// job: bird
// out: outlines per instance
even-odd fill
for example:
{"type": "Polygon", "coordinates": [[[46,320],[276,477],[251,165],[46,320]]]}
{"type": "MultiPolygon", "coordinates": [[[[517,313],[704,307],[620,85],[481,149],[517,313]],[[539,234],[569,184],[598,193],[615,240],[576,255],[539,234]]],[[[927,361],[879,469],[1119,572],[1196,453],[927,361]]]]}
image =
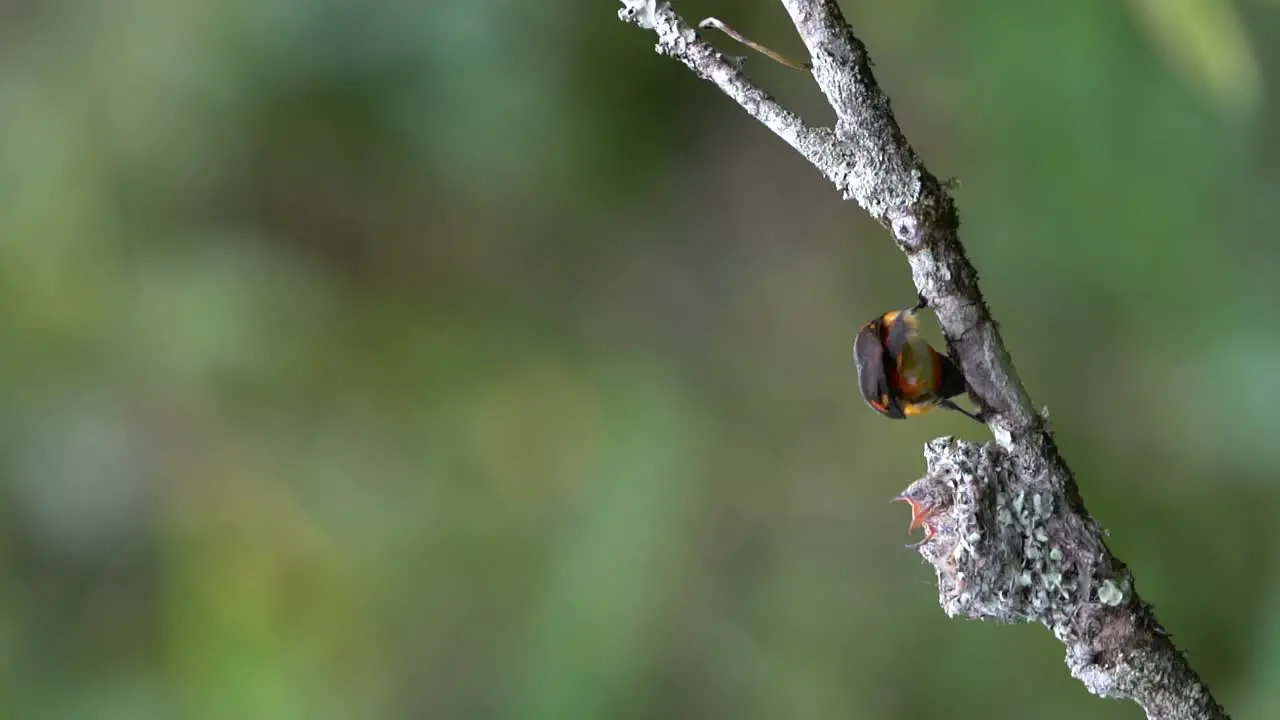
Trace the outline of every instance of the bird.
{"type": "Polygon", "coordinates": [[[860,392],[869,406],[884,416],[894,419],[904,419],[922,415],[938,407],[958,412],[980,423],[985,423],[984,415],[971,413],[950,399],[969,390],[963,374],[951,357],[934,349],[919,333],[916,313],[928,305],[922,294],[918,303],[911,307],[885,312],[861,326],[854,341],[853,352],[860,392]]]}

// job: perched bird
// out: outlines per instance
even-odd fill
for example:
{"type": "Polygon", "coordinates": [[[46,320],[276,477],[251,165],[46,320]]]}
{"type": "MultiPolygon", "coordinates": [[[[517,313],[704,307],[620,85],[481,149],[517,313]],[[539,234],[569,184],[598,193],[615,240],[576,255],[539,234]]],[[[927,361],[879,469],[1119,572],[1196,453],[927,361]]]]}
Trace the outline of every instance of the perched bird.
{"type": "Polygon", "coordinates": [[[978,422],[984,422],[983,418],[959,407],[950,398],[966,393],[967,384],[959,368],[951,358],[936,351],[919,333],[915,313],[927,305],[922,295],[920,301],[913,307],[886,312],[861,327],[854,342],[853,354],[858,373],[859,389],[867,403],[876,411],[890,418],[902,419],[927,413],[937,406],[959,412],[978,422]]]}

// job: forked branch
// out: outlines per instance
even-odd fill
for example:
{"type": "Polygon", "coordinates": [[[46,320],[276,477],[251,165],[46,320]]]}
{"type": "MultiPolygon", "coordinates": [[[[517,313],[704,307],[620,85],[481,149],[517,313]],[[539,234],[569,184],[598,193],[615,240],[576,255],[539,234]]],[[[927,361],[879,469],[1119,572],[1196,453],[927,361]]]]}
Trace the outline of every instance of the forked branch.
{"type": "Polygon", "coordinates": [[[903,494],[929,508],[933,536],[918,549],[937,571],[941,604],[947,615],[1044,624],[1065,645],[1069,671],[1098,696],[1134,700],[1154,720],[1208,720],[1228,717],[1135,591],[1132,574],[1106,547],[1101,529],[1086,510],[1070,470],[1058,452],[1047,419],[1036,409],[1017,375],[958,236],[958,212],[944,185],[925,167],[900,130],[886,96],[876,83],[866,47],[854,34],[834,0],[782,0],[809,54],[812,75],[836,114],[835,128],[811,127],[744,76],[742,64],[712,47],[665,2],[625,0],[618,16],[657,32],[657,52],[674,58],[716,86],[805,157],[845,198],[854,200],[888,230],[907,258],[915,285],[934,312],[995,439],[983,446],[942,437],[926,445],[927,472],[903,494]]]}

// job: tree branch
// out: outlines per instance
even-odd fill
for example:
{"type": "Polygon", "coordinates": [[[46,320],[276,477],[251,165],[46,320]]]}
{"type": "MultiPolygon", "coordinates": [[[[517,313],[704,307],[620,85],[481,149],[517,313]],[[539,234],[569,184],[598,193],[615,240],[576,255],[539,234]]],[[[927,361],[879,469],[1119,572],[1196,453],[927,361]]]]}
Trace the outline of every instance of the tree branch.
{"type": "Polygon", "coordinates": [[[746,78],[738,64],[708,44],[664,2],[624,0],[619,16],[658,33],[657,52],[674,58],[714,84],[804,156],[846,197],[855,201],[890,232],[907,257],[917,289],[927,299],[968,382],[971,396],[986,413],[995,441],[982,445],[942,438],[926,444],[927,473],[904,494],[932,508],[933,536],[918,549],[937,571],[941,605],[949,616],[1042,623],[1066,646],[1069,671],[1097,696],[1134,700],[1154,720],[1199,720],[1228,718],[1136,591],[1131,573],[1107,548],[1101,531],[1084,506],[1072,474],[1058,451],[1046,418],[1037,411],[1017,375],[958,235],[958,216],[953,200],[906,141],[873,74],[867,48],[856,38],[834,0],[782,0],[810,54],[813,76],[838,118],[834,129],[810,127],[746,78]]]}

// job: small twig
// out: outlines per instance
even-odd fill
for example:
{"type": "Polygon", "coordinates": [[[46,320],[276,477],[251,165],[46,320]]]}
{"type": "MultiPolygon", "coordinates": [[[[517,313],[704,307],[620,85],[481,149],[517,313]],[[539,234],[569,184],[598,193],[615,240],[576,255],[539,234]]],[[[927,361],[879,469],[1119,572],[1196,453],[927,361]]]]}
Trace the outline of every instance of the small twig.
{"type": "Polygon", "coordinates": [[[807,62],[797,62],[769,48],[749,39],[720,20],[713,17],[708,17],[699,23],[698,27],[702,29],[717,29],[742,44],[766,56],[783,65],[799,70],[810,70],[813,66],[807,62]]]}

